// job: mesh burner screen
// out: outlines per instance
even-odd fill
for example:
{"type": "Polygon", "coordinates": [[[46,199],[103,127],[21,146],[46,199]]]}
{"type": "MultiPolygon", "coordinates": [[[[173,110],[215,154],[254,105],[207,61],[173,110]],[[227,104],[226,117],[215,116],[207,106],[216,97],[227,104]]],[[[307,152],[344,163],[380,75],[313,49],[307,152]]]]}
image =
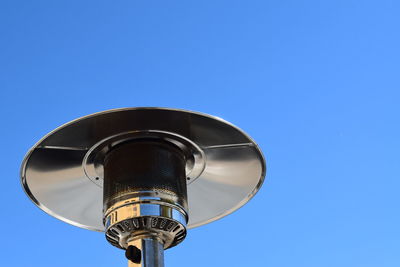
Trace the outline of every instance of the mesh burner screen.
{"type": "Polygon", "coordinates": [[[182,152],[172,144],[158,140],[141,139],[127,143],[123,143],[116,147],[107,154],[104,161],[104,194],[103,203],[106,211],[111,206],[117,202],[129,198],[129,194],[141,191],[149,191],[172,194],[183,200],[186,204],[187,198],[185,167],[185,158],[182,152]]]}

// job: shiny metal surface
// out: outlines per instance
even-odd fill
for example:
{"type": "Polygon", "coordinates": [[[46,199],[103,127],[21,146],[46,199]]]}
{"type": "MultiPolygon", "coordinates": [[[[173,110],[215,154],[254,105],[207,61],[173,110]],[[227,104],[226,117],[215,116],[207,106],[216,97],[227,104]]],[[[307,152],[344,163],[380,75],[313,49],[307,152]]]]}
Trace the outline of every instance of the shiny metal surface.
{"type": "Polygon", "coordinates": [[[140,250],[139,256],[135,263],[134,261],[128,260],[128,267],[164,267],[164,253],[163,244],[156,238],[149,236],[145,236],[139,239],[134,239],[130,241],[129,245],[134,247],[140,250]]]}
{"type": "MultiPolygon", "coordinates": [[[[103,213],[105,219],[110,216],[111,213],[119,209],[133,205],[140,204],[145,205],[149,204],[160,205],[168,207],[179,212],[182,215],[178,215],[180,219],[174,219],[186,225],[188,220],[188,215],[186,210],[181,204],[176,196],[163,193],[148,191],[140,191],[130,194],[131,198],[121,201],[115,204],[103,213]]],[[[147,209],[141,209],[136,211],[131,217],[142,216],[161,216],[159,209],[155,213],[149,210],[149,213],[147,213],[147,209]]],[[[106,220],[103,224],[108,227],[106,220]]],[[[122,219],[122,217],[119,218],[122,219]]]]}
{"type": "Polygon", "coordinates": [[[106,232],[106,238],[111,244],[119,248],[126,249],[130,240],[134,239],[138,236],[146,234],[150,234],[156,237],[161,241],[165,249],[172,247],[183,241],[186,235],[187,214],[183,208],[173,202],[169,203],[167,197],[158,198],[142,196],[147,193],[142,193],[140,197],[133,198],[117,203],[105,212],[104,221],[106,232]]]}
{"type": "MultiPolygon", "coordinates": [[[[159,133],[163,137],[184,145],[192,155],[186,166],[188,177],[188,203],[189,217],[188,228],[196,227],[213,221],[227,215],[244,205],[258,190],[263,182],[266,170],[264,158],[254,141],[238,128],[218,118],[198,113],[173,109],[153,108],[125,108],[96,113],[73,121],[58,128],[41,139],[27,154],[21,168],[21,181],[26,192],[33,202],[50,215],[74,225],[91,230],[104,231],[103,218],[103,197],[101,168],[92,157],[92,151],[99,149],[99,144],[107,143],[116,136],[133,135],[138,132],[159,133]]],[[[107,149],[106,145],[101,149],[107,149]]]]}

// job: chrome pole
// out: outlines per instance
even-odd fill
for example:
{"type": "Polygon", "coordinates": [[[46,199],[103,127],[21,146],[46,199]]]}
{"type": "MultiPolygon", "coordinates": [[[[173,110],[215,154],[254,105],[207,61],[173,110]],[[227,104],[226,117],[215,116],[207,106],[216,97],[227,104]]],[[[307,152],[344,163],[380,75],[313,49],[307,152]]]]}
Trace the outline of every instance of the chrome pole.
{"type": "Polygon", "coordinates": [[[129,242],[129,245],[126,251],[126,255],[128,259],[128,267],[164,267],[164,249],[163,245],[158,238],[154,237],[141,237],[143,238],[133,240],[129,242]]]}

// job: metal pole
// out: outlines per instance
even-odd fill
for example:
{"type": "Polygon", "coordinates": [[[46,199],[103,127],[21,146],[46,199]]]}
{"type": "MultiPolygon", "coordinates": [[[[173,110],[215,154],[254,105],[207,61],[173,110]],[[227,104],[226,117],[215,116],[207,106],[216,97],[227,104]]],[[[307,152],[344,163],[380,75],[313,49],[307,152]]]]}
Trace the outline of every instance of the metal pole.
{"type": "Polygon", "coordinates": [[[151,237],[144,237],[142,238],[133,240],[129,242],[129,246],[126,252],[126,255],[128,259],[128,267],[164,267],[164,248],[162,243],[157,238],[151,237]]]}

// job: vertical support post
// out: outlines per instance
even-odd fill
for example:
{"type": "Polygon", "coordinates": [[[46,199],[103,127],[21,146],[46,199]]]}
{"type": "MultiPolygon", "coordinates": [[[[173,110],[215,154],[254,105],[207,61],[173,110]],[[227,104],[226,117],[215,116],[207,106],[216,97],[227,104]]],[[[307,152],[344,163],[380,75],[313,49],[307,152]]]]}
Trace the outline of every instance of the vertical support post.
{"type": "Polygon", "coordinates": [[[128,259],[128,267],[164,267],[164,249],[163,245],[157,238],[151,237],[144,237],[142,238],[133,240],[129,242],[129,246],[126,252],[126,255],[128,259]]]}

